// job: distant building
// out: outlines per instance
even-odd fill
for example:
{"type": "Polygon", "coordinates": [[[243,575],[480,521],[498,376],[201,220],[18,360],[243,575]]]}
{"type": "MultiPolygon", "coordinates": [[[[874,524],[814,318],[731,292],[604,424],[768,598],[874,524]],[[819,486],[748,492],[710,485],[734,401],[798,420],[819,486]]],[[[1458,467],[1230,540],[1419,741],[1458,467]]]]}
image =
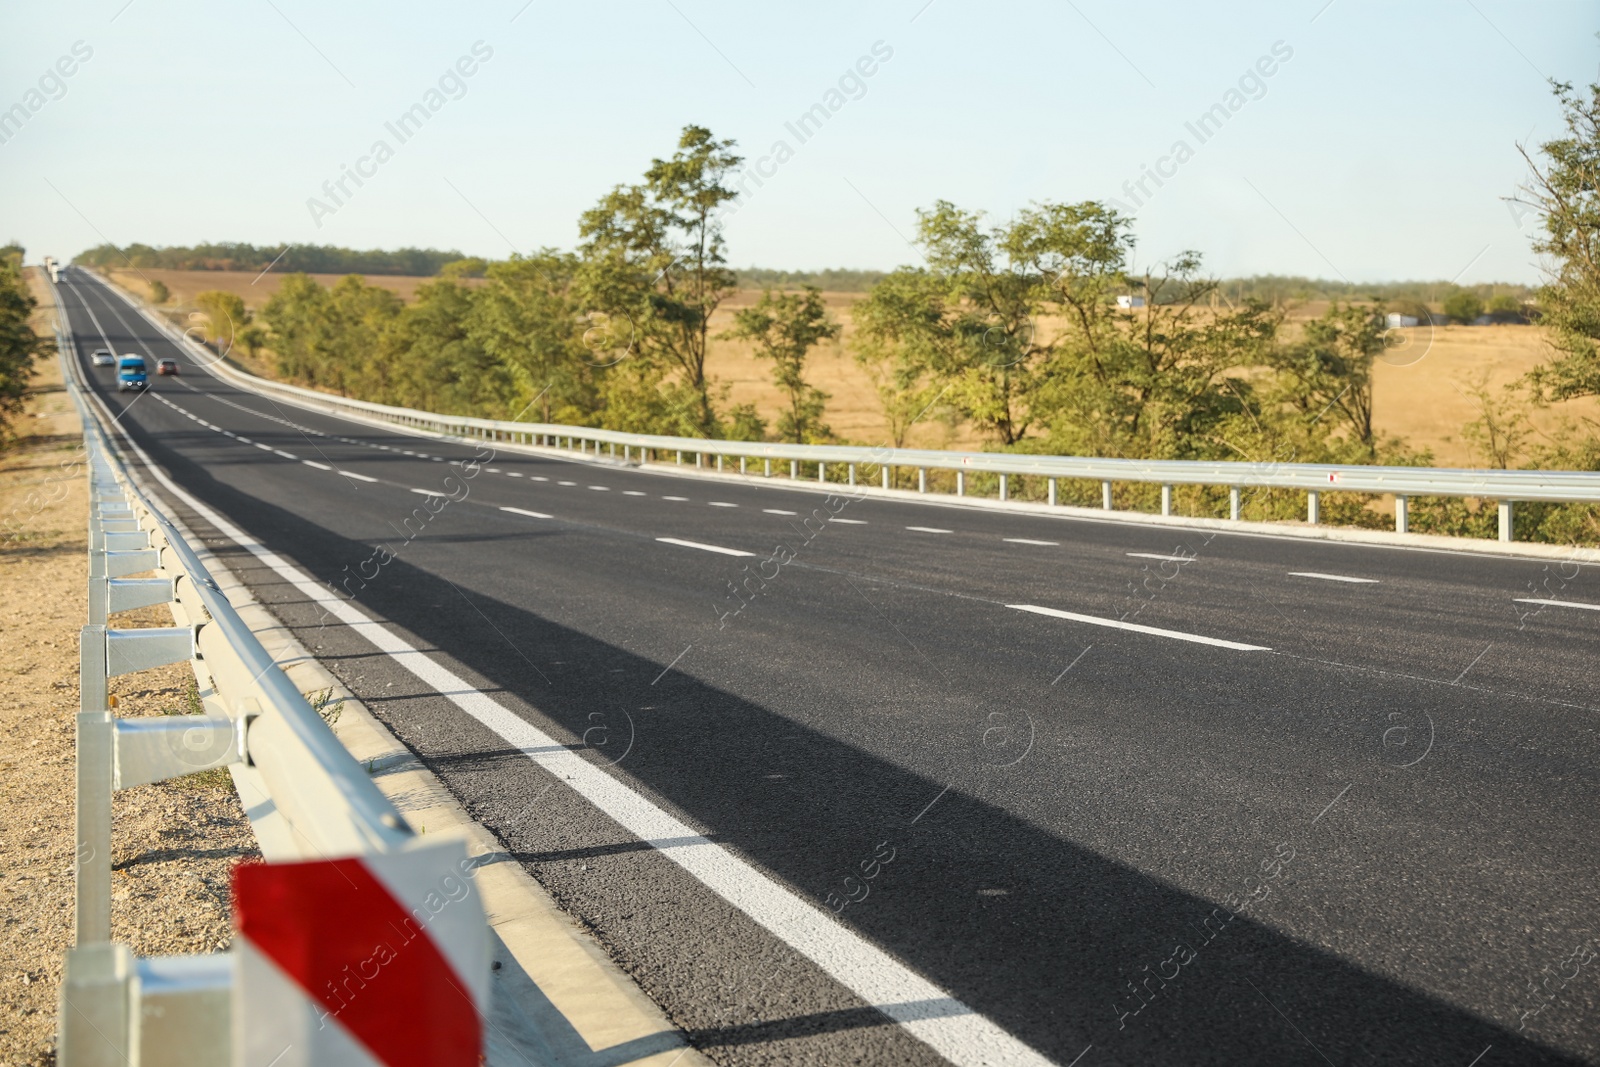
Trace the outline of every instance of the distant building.
{"type": "Polygon", "coordinates": [[[1389,313],[1387,316],[1387,327],[1391,329],[1410,327],[1414,327],[1419,325],[1419,320],[1417,317],[1404,315],[1397,313],[1389,313]]]}
{"type": "Polygon", "coordinates": [[[1140,296],[1130,295],[1119,295],[1116,299],[1117,306],[1124,309],[1141,308],[1145,306],[1146,302],[1144,298],[1140,296]]]}

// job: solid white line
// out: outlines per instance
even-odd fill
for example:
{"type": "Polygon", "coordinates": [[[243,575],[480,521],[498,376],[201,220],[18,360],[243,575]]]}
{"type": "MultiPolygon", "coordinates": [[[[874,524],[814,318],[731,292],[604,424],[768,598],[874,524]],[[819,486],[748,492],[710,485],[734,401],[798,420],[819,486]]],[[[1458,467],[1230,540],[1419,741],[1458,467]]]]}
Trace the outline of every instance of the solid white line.
{"type": "Polygon", "coordinates": [[[340,470],[337,472],[346,477],[369,483],[376,483],[378,479],[344,470],[340,470]]]}
{"type": "Polygon", "coordinates": [[[1568,602],[1548,599],[1514,598],[1516,602],[1541,605],[1573,608],[1596,611],[1600,611],[1600,604],[1593,604],[1578,602],[1568,602]]]}
{"type": "Polygon", "coordinates": [[[797,515],[797,512],[787,510],[767,508],[769,509],[763,509],[763,513],[770,514],[788,516],[793,516],[797,515]]]}
{"type": "Polygon", "coordinates": [[[334,469],[331,466],[323,464],[319,462],[308,460],[302,460],[301,462],[305,465],[324,471],[331,471],[334,469]]]}
{"type": "Polygon", "coordinates": [[[507,506],[502,506],[498,510],[526,516],[543,519],[550,519],[554,517],[549,514],[507,506]]]}
{"type": "Polygon", "coordinates": [[[1115,620],[1069,612],[1034,605],[1012,604],[1007,606],[1013,609],[1063,619],[1157,636],[1243,651],[1271,651],[1267,646],[1258,646],[1115,620]]]}
{"type": "Polygon", "coordinates": [[[1059,542],[1053,541],[1028,539],[1024,538],[1003,538],[1004,542],[1040,546],[1059,546],[1059,542]]]}
{"type": "Polygon", "coordinates": [[[1155,553],[1135,552],[1126,553],[1130,557],[1154,559],[1164,561],[1184,563],[1195,561],[1196,556],[1181,556],[1155,553]]]}
{"type": "Polygon", "coordinates": [[[754,557],[755,553],[692,541],[668,537],[657,537],[657,541],[670,544],[738,557],[754,557]]]}
{"type": "Polygon", "coordinates": [[[1317,572],[1287,572],[1293,576],[1356,584],[1379,584],[1379,580],[1366,578],[1337,575],[1317,572]]]}
{"type": "Polygon", "coordinates": [[[246,534],[175,484],[130,438],[128,444],[158,481],[225,537],[246,550],[401,666],[561,781],[635,837],[649,843],[672,841],[674,847],[656,850],[815,964],[823,971],[959,1067],[1050,1067],[1050,1061],[984,1016],[897,961],[874,944],[838,923],[829,913],[779,885],[758,868],[730,853],[570,748],[505,707],[246,534]]]}
{"type": "Polygon", "coordinates": [[[953,532],[953,530],[920,526],[908,526],[904,528],[910,531],[940,534],[948,534],[953,532]]]}

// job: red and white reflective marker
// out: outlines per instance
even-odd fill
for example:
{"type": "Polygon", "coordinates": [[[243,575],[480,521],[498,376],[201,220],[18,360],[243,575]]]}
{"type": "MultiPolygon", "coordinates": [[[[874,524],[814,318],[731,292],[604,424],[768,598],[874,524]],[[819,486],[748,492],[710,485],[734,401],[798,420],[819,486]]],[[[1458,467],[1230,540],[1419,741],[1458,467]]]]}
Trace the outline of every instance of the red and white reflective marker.
{"type": "Polygon", "coordinates": [[[460,841],[443,841],[388,853],[321,861],[240,865],[234,875],[235,971],[233,989],[234,1064],[238,1067],[317,1067],[352,1065],[392,1067],[475,1067],[480,1063],[482,1020],[488,1013],[490,947],[485,914],[470,873],[473,865],[460,841]]]}

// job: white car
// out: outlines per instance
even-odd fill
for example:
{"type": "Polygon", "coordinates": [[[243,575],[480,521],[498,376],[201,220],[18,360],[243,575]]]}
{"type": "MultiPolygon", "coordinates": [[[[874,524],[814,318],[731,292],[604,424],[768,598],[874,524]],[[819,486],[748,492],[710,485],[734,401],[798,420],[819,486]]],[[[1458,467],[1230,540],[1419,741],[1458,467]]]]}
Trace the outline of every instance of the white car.
{"type": "Polygon", "coordinates": [[[109,349],[100,349],[93,352],[91,358],[93,366],[100,367],[108,367],[113,366],[117,363],[114,355],[109,349]]]}

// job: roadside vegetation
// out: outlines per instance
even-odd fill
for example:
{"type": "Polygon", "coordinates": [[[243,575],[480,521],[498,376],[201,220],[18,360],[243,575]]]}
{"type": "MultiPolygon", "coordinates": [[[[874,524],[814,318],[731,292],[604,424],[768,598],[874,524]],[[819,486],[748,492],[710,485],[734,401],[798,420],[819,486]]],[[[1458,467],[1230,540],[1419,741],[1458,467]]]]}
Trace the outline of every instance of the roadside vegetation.
{"type": "Polygon", "coordinates": [[[13,243],[0,248],[0,445],[6,444],[13,436],[12,423],[22,410],[37,359],[54,351],[54,340],[36,333],[32,321],[37,302],[29,291],[22,270],[24,248],[13,243]]]}
{"type": "MultiPolygon", "coordinates": [[[[1210,275],[1198,250],[1135,271],[1133,220],[1100,201],[1043,201],[1004,220],[943,200],[920,211],[914,240],[922,262],[890,272],[745,272],[764,286],[760,301],[733,311],[731,329],[713,332],[712,317],[740,288],[718,220],[737,199],[738,147],[700,127],[686,127],[672,156],[652,161],[638,181],[617,186],[580,217],[575,250],[546,249],[501,261],[441,260],[410,302],[353,274],[328,287],[301,273],[285,277],[254,323],[244,304],[217,291],[200,300],[219,342],[269,354],[279,377],[358,398],[449,413],[739,440],[838,441],[828,424],[828,395],[808,378],[808,360],[820,346],[836,345],[843,325],[820,297],[821,284],[864,293],[849,306],[845,345],[875,392],[889,431],[886,443],[902,446],[917,423],[955,425],[993,450],[1132,458],[1431,465],[1434,454],[1377,431],[1373,415],[1374,368],[1407,338],[1389,324],[1394,313],[1424,323],[1545,323],[1555,341],[1556,357],[1527,376],[1491,391],[1485,379],[1464,392],[1478,414],[1459,433],[1478,465],[1600,470],[1600,424],[1579,415],[1564,416],[1556,433],[1530,416],[1556,402],[1600,395],[1600,208],[1594,171],[1600,155],[1600,89],[1556,86],[1568,129],[1531,155],[1524,203],[1544,224],[1534,248],[1555,266],[1543,288],[1407,283],[1363,285],[1271,276],[1223,281],[1210,275]],[[728,387],[706,371],[714,340],[738,340],[768,367],[781,402],[776,412],[729,402],[728,387]],[[1286,308],[1311,296],[1330,301],[1314,319],[1289,323],[1286,308]]],[[[1517,517],[1521,537],[1560,542],[1600,542],[1596,510],[1588,507],[1524,504],[1517,517]]],[[[1492,501],[1412,500],[1412,529],[1493,537],[1492,501]]],[[[1329,521],[1377,526],[1390,522],[1370,496],[1328,493],[1322,510],[1329,521]]],[[[1261,490],[1244,502],[1250,518],[1293,518],[1303,514],[1303,494],[1261,490]]],[[[1179,488],[1177,506],[1189,514],[1225,514],[1226,489],[1179,488]]],[[[1118,486],[1118,507],[1156,507],[1157,487],[1118,486]]],[[[1099,486],[1063,484],[1067,500],[1097,504],[1099,486]]],[[[1024,480],[1011,491],[1024,498],[1045,492],[1024,480]]]]}

